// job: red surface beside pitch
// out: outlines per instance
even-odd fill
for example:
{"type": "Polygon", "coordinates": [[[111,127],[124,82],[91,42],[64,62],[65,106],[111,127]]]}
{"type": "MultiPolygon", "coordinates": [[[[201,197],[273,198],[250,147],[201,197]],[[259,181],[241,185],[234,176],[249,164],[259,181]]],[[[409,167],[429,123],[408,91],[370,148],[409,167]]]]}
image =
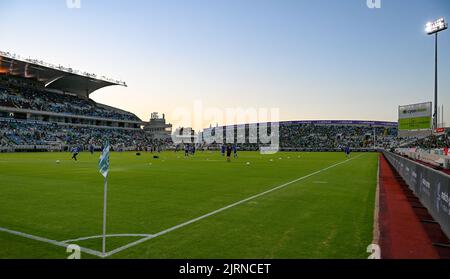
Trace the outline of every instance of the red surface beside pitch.
{"type": "Polygon", "coordinates": [[[441,230],[438,224],[422,222],[425,220],[432,220],[426,209],[422,207],[419,200],[415,196],[395,170],[388,162],[383,155],[380,155],[380,202],[379,221],[381,254],[383,259],[433,259],[450,258],[450,253],[449,249],[436,247],[432,243],[440,243],[449,244],[448,239],[441,230]]]}

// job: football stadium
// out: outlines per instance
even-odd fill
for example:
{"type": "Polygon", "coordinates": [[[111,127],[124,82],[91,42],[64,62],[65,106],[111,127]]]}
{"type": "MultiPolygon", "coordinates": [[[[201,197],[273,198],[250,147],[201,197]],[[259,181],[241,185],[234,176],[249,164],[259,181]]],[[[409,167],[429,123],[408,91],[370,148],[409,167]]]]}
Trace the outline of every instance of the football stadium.
{"type": "MultiPolygon", "coordinates": [[[[89,98],[90,94],[107,86],[127,86],[124,82],[60,67],[2,52],[0,57],[1,81],[0,123],[1,131],[1,220],[0,234],[1,258],[66,258],[65,248],[78,244],[84,258],[348,258],[367,258],[369,245],[380,244],[380,179],[399,179],[380,152],[406,152],[405,156],[423,156],[423,164],[436,168],[448,168],[449,158],[437,155],[447,144],[448,130],[443,135],[420,138],[399,138],[397,122],[365,121],[293,121],[268,124],[279,129],[279,152],[264,154],[259,151],[263,145],[258,136],[252,141],[252,132],[261,129],[262,123],[208,128],[195,137],[179,131],[172,139],[170,130],[166,130],[157,115],[147,124],[130,112],[97,103],[89,98]],[[111,151],[109,180],[106,246],[103,252],[102,216],[103,178],[99,173],[97,165],[105,140],[109,141],[111,151]],[[226,164],[224,148],[229,141],[235,149],[232,164],[226,164]],[[420,153],[431,146],[437,152],[428,159],[420,153]],[[162,129],[155,135],[155,120],[162,129]],[[352,150],[347,157],[342,150],[346,148],[352,150]],[[173,140],[182,137],[183,141],[177,145],[173,140]],[[229,131],[237,135],[230,141],[229,131]]],[[[439,257],[449,255],[432,246],[408,255],[393,243],[389,243],[387,257],[439,257]]],[[[386,225],[384,237],[395,237],[390,226],[386,225]]],[[[399,222],[407,228],[415,213],[399,222]]],[[[387,221],[398,216],[385,216],[387,221]]],[[[389,208],[382,216],[391,214],[389,208]]]]}
{"type": "MultiPolygon", "coordinates": [[[[0,259],[262,259],[450,259],[450,157],[449,152],[450,128],[445,124],[444,101],[438,100],[437,81],[434,101],[425,93],[425,99],[400,97],[387,100],[396,119],[356,117],[328,119],[304,117],[300,110],[293,112],[298,116],[266,121],[257,119],[250,110],[244,111],[243,121],[213,121],[198,128],[192,121],[184,126],[170,124],[175,120],[169,111],[153,113],[147,121],[136,112],[97,101],[109,89],[134,91],[133,86],[123,81],[27,57],[0,48],[0,259]]],[[[448,28],[444,18],[425,25],[428,35],[438,34],[448,28]]],[[[152,98],[152,107],[157,107],[162,94],[152,98]]],[[[128,92],[122,103],[137,97],[128,92]]],[[[240,96],[235,95],[236,106],[240,107],[240,96]]]]}

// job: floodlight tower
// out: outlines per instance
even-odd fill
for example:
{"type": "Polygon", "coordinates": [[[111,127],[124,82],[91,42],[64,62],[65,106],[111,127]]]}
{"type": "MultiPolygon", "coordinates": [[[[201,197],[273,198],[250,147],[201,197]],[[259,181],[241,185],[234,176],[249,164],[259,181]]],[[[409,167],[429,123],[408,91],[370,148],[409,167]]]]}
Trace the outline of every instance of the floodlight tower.
{"type": "Polygon", "coordinates": [[[427,23],[426,26],[425,31],[426,31],[428,35],[435,35],[435,98],[434,103],[433,128],[436,129],[438,128],[438,121],[439,123],[438,114],[438,33],[447,29],[448,29],[448,24],[446,23],[444,18],[441,18],[437,20],[436,21],[427,23]]]}

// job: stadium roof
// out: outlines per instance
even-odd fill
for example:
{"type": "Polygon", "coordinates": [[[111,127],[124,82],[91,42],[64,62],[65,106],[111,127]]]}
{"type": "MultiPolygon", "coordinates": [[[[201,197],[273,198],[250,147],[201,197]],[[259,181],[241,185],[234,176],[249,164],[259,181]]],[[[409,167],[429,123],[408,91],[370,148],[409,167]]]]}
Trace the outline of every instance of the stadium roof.
{"type": "Polygon", "coordinates": [[[68,92],[76,94],[80,96],[87,97],[92,93],[104,87],[116,85],[127,86],[125,82],[119,81],[104,77],[105,76],[100,77],[94,74],[78,71],[71,68],[49,64],[35,59],[23,58],[17,55],[0,51],[0,74],[4,74],[26,78],[35,80],[44,84],[45,88],[68,92]]]}

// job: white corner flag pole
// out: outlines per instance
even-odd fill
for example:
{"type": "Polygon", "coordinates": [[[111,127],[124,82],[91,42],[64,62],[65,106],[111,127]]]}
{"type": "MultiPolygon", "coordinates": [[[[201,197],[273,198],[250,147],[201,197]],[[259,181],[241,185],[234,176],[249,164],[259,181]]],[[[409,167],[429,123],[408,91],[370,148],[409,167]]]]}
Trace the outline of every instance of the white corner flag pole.
{"type": "Polygon", "coordinates": [[[103,230],[102,249],[102,253],[104,257],[106,254],[106,228],[107,210],[107,186],[108,188],[107,180],[107,176],[105,176],[104,181],[104,199],[103,218],[103,230]]]}
{"type": "Polygon", "coordinates": [[[103,225],[102,246],[102,252],[103,256],[106,256],[106,232],[107,210],[107,200],[108,180],[107,182],[109,171],[109,155],[110,147],[108,142],[106,142],[106,143],[99,161],[99,170],[102,175],[103,175],[104,179],[104,197],[103,218],[103,225]]]}

